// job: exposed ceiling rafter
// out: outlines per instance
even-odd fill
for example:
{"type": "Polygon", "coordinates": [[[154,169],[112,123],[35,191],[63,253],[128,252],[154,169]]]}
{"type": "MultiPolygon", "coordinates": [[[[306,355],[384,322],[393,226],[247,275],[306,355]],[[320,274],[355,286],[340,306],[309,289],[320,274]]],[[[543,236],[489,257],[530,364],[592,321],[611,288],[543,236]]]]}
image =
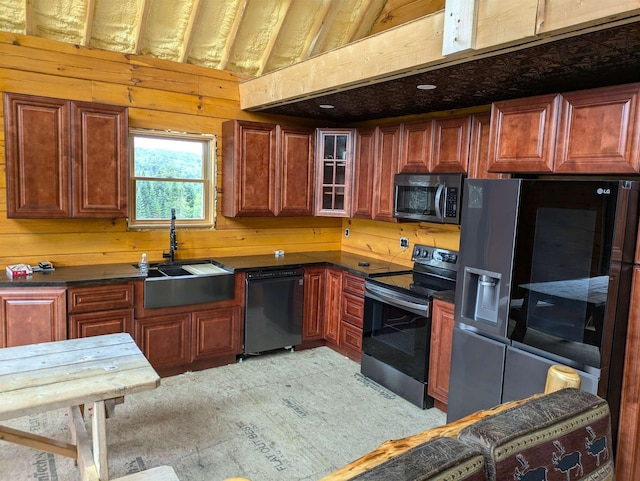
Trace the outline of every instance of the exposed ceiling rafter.
{"type": "Polygon", "coordinates": [[[295,61],[298,62],[310,57],[316,41],[319,36],[322,29],[326,23],[332,4],[332,3],[328,1],[323,3],[322,8],[318,13],[305,41],[305,43],[301,50],[299,55],[295,61]]]}
{"type": "Polygon", "coordinates": [[[149,14],[150,2],[149,0],[141,0],[139,11],[140,12],[134,24],[134,36],[135,40],[134,45],[134,52],[139,55],[142,43],[143,36],[148,18],[149,14]]]}
{"type": "Polygon", "coordinates": [[[194,36],[195,32],[195,28],[201,7],[203,2],[200,0],[194,0],[188,22],[185,30],[183,43],[182,41],[180,52],[178,57],[178,61],[182,62],[186,62],[190,51],[194,36]]]}
{"type": "Polygon", "coordinates": [[[364,20],[367,15],[373,4],[374,0],[366,0],[363,4],[364,6],[358,10],[357,17],[350,24],[345,36],[348,43],[358,39],[357,35],[364,20]]]}
{"type": "Polygon", "coordinates": [[[270,57],[284,21],[291,6],[292,0],[283,0],[279,12],[276,24],[273,29],[273,32],[269,39],[268,43],[264,50],[263,54],[261,58],[259,67],[256,73],[257,76],[262,75],[270,57]]]}
{"type": "Polygon", "coordinates": [[[90,45],[94,14],[95,12],[95,0],[87,0],[86,10],[85,17],[85,22],[82,37],[82,45],[86,46],[90,45]]]}
{"type": "Polygon", "coordinates": [[[241,0],[238,5],[235,17],[229,33],[223,54],[219,63],[218,68],[224,70],[227,68],[228,62],[236,40],[238,32],[244,16],[244,13],[248,4],[249,0],[241,0]]]}
{"type": "Polygon", "coordinates": [[[33,20],[32,22],[33,15],[33,11],[32,0],[25,0],[24,4],[25,16],[25,35],[33,35],[33,20]]]}

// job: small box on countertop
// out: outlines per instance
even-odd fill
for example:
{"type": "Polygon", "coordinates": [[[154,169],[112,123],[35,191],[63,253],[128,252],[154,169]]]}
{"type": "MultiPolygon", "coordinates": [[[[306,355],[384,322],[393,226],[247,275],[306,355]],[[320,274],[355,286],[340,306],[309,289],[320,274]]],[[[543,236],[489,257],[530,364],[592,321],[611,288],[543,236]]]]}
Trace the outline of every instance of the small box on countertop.
{"type": "Polygon", "coordinates": [[[33,271],[30,265],[26,264],[15,264],[13,265],[7,265],[6,270],[7,276],[11,278],[18,277],[25,277],[31,275],[33,271]]]}

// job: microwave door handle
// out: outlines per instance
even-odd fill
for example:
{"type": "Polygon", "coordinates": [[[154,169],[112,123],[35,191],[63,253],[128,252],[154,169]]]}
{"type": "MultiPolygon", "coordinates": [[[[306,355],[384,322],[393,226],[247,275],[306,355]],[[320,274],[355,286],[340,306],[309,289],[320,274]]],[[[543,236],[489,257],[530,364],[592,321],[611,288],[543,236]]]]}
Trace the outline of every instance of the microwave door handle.
{"type": "Polygon", "coordinates": [[[435,198],[435,210],[437,218],[441,220],[443,219],[442,199],[443,199],[442,195],[444,190],[445,190],[445,185],[443,184],[439,184],[436,191],[435,198]]]}

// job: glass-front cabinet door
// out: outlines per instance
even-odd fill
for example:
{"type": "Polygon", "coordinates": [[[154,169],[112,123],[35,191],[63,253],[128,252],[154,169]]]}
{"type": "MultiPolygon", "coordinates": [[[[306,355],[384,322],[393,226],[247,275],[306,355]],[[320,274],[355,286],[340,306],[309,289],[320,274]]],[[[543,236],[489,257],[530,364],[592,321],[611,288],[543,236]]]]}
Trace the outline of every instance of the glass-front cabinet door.
{"type": "Polygon", "coordinates": [[[316,179],[315,216],[347,217],[351,216],[351,200],[353,161],[353,130],[347,129],[317,129],[316,179]]]}

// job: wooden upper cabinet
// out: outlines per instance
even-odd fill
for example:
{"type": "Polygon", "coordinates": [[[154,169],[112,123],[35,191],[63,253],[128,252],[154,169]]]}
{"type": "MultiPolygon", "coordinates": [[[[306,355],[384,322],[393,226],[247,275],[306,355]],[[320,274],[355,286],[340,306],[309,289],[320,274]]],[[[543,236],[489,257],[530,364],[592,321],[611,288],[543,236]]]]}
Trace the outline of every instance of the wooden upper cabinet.
{"type": "Polygon", "coordinates": [[[561,98],[559,94],[498,102],[492,103],[489,145],[489,172],[515,172],[546,173],[553,172],[557,124],[561,98]]]}
{"type": "Polygon", "coordinates": [[[391,222],[397,222],[397,219],[393,217],[394,203],[394,178],[395,174],[399,173],[400,165],[399,157],[400,153],[401,131],[400,125],[392,126],[378,127],[377,153],[375,157],[374,172],[374,185],[372,211],[372,219],[391,222]]]}
{"type": "Polygon", "coordinates": [[[473,115],[471,121],[471,134],[468,173],[468,178],[501,178],[507,176],[504,174],[494,173],[488,172],[488,153],[489,147],[490,113],[473,115]]]}
{"type": "Polygon", "coordinates": [[[372,213],[374,166],[377,149],[377,128],[364,128],[356,130],[355,139],[355,147],[353,185],[352,217],[359,218],[371,219],[372,213]]]}
{"type": "Polygon", "coordinates": [[[21,218],[126,217],[128,172],[127,141],[128,130],[127,109],[122,107],[55,99],[17,94],[5,94],[4,100],[7,155],[8,217],[21,218]]]}
{"type": "Polygon", "coordinates": [[[441,173],[466,173],[468,169],[471,120],[470,116],[455,117],[439,119],[433,121],[433,149],[432,172],[441,173]]]}
{"type": "Polygon", "coordinates": [[[640,109],[638,105],[640,88],[640,83],[609,87],[564,94],[562,98],[562,111],[558,133],[555,172],[572,173],[637,173],[640,167],[640,109]]]}
{"type": "Polygon", "coordinates": [[[223,186],[222,209],[223,215],[228,217],[245,216],[276,216],[276,158],[277,154],[276,135],[277,126],[272,124],[242,121],[226,121],[222,125],[223,143],[223,186]]]}
{"type": "Polygon", "coordinates": [[[314,154],[315,129],[299,127],[279,126],[279,153],[277,167],[277,189],[278,193],[276,205],[276,216],[309,216],[313,214],[314,154]]]}
{"type": "Polygon", "coordinates": [[[318,129],[316,143],[315,208],[313,213],[317,216],[344,217],[351,217],[352,193],[353,158],[353,129],[318,129]]]}
{"type": "Polygon", "coordinates": [[[5,93],[4,100],[7,188],[7,217],[12,218],[34,218],[51,217],[65,218],[70,216],[70,145],[69,102],[64,100],[5,93]]]}
{"type": "Polygon", "coordinates": [[[109,217],[127,217],[127,207],[128,161],[127,154],[128,123],[127,108],[89,103],[72,102],[71,110],[73,149],[72,190],[73,194],[72,217],[80,218],[109,217]]]}
{"type": "Polygon", "coordinates": [[[427,173],[431,170],[431,165],[433,142],[433,120],[405,123],[402,125],[402,142],[400,160],[400,172],[405,173],[427,173]]]}

